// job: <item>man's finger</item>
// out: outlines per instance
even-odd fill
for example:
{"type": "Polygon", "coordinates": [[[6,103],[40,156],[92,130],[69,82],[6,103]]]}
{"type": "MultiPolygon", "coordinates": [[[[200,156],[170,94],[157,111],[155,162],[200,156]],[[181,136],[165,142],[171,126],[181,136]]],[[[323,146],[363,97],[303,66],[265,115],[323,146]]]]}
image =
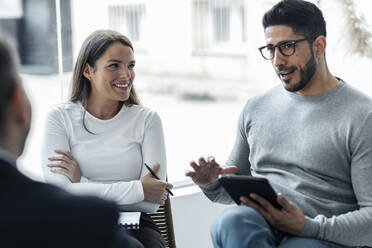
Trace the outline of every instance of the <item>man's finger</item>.
{"type": "Polygon", "coordinates": [[[199,159],[199,164],[200,166],[204,166],[207,165],[207,164],[204,158],[202,157],[200,158],[199,159]]]}
{"type": "Polygon", "coordinates": [[[199,168],[199,166],[195,163],[197,162],[194,161],[190,162],[190,166],[195,170],[193,171],[197,171],[199,168]]]}
{"type": "Polygon", "coordinates": [[[186,171],[185,172],[185,176],[190,177],[195,176],[195,172],[193,171],[188,170],[186,171]]]}
{"type": "Polygon", "coordinates": [[[272,205],[271,202],[270,202],[264,198],[256,194],[250,194],[250,197],[259,203],[260,206],[267,212],[269,217],[270,217],[270,220],[275,220],[279,219],[282,214],[281,210],[279,210],[272,205]]]}
{"type": "Polygon", "coordinates": [[[220,165],[218,164],[213,156],[209,156],[207,159],[209,167],[219,167],[220,165]]]}
{"type": "Polygon", "coordinates": [[[213,156],[208,156],[207,159],[208,162],[215,162],[215,157],[213,156]]]}
{"type": "Polygon", "coordinates": [[[272,204],[264,198],[259,195],[253,193],[249,195],[251,196],[250,197],[255,200],[264,208],[269,211],[273,208],[272,204]]]}
{"type": "Polygon", "coordinates": [[[293,206],[281,193],[278,193],[277,198],[277,200],[280,206],[281,205],[283,208],[283,209],[287,210],[291,210],[293,206]]]}
{"type": "Polygon", "coordinates": [[[241,198],[240,196],[240,200],[242,204],[247,206],[251,207],[259,212],[266,220],[270,222],[271,221],[271,217],[269,213],[263,208],[258,204],[246,197],[242,196],[241,198]]]}

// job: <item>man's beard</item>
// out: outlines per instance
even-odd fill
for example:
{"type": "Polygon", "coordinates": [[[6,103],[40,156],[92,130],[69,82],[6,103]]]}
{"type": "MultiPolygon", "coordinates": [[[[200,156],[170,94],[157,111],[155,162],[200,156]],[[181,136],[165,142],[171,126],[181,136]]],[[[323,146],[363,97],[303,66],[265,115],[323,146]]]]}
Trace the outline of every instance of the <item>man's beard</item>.
{"type": "Polygon", "coordinates": [[[294,85],[290,85],[289,82],[284,82],[284,87],[287,91],[292,92],[296,92],[302,90],[307,86],[314,75],[317,69],[317,65],[313,51],[311,51],[312,56],[311,57],[306,64],[305,67],[300,69],[300,81],[294,85]]]}

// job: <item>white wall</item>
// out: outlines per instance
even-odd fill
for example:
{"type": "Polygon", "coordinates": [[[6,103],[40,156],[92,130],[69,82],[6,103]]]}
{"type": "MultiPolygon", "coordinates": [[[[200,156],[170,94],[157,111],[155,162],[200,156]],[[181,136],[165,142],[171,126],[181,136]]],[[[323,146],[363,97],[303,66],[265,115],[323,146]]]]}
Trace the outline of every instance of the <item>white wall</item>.
{"type": "Polygon", "coordinates": [[[210,236],[210,227],[215,218],[225,209],[233,205],[225,205],[211,202],[200,190],[196,190],[194,193],[177,196],[178,192],[175,190],[174,192],[176,196],[171,199],[171,203],[174,227],[176,243],[177,248],[213,248],[210,236]]]}

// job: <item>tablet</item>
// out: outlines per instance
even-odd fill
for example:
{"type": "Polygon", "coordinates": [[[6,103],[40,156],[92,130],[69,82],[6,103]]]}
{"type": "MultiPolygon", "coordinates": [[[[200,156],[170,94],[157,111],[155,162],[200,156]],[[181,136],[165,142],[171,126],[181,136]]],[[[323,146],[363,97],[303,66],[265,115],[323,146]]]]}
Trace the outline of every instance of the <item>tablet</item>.
{"type": "Polygon", "coordinates": [[[277,195],[271,186],[268,180],[264,178],[255,177],[251,176],[235,175],[221,175],[218,180],[219,182],[235,202],[239,205],[241,196],[245,196],[254,201],[253,199],[249,197],[249,193],[254,193],[261,196],[269,201],[272,205],[278,209],[282,209],[282,206],[278,204],[277,200],[277,195]]]}

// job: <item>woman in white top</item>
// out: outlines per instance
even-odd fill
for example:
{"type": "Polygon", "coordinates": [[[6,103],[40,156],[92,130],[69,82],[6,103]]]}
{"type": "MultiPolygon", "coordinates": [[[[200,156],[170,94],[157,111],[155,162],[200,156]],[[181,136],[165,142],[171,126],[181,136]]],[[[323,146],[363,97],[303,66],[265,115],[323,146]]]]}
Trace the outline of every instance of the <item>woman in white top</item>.
{"type": "Polygon", "coordinates": [[[73,72],[71,97],[69,102],[54,107],[47,116],[43,146],[43,169],[46,181],[55,184],[75,193],[82,194],[93,194],[116,202],[122,211],[137,211],[141,212],[140,230],[129,232],[147,247],[164,247],[164,241],[150,217],[144,213],[155,212],[167,197],[166,188],[172,188],[171,184],[165,182],[166,174],[166,162],[165,147],[161,121],[157,113],[140,105],[133,84],[135,76],[134,68],[135,63],[132,43],[123,35],[117,32],[109,30],[98,30],[87,37],[82,46],[73,72]],[[150,165],[161,180],[153,178],[143,163],[150,165]]]}

